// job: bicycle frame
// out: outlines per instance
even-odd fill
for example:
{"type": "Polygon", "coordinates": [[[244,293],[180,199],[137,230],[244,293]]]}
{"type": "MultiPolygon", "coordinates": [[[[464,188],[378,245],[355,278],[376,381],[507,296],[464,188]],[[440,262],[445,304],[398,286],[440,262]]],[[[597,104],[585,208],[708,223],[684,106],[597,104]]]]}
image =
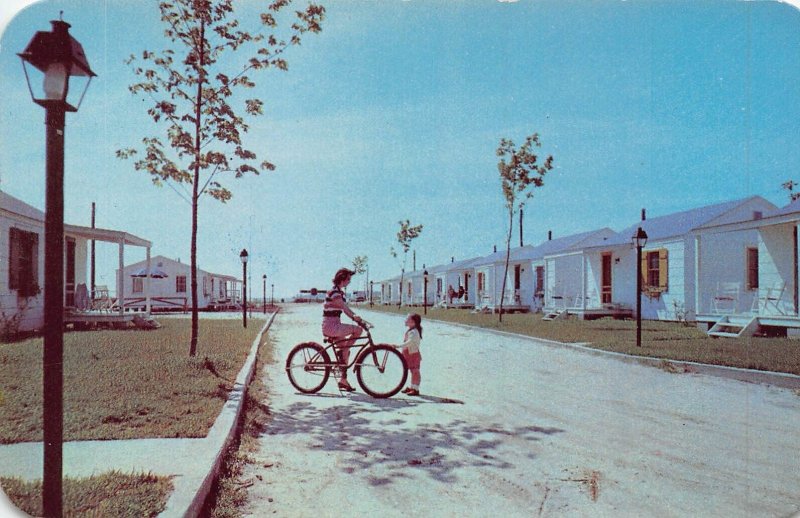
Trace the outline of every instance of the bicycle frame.
{"type": "MultiPolygon", "coordinates": [[[[336,362],[326,366],[331,367],[344,367],[348,369],[353,367],[360,356],[362,351],[368,347],[375,345],[368,326],[361,326],[366,333],[366,335],[351,339],[346,338],[340,339],[330,339],[326,337],[323,342],[328,344],[324,348],[325,352],[333,351],[333,359],[336,362]],[[352,355],[350,361],[345,365],[340,361],[338,351],[344,349],[350,350],[358,347],[358,351],[352,355]],[[353,344],[346,346],[338,345],[348,341],[353,341],[353,344]]],[[[380,366],[378,364],[378,356],[373,351],[373,360],[381,373],[385,368],[386,357],[380,366]]]]}

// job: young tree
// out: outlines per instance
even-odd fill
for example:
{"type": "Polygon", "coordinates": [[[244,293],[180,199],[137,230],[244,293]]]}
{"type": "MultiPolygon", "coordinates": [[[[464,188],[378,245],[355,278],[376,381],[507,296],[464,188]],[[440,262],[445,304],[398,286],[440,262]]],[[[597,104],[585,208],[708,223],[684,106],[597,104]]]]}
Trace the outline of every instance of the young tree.
{"type": "Polygon", "coordinates": [[[359,275],[366,272],[368,268],[368,262],[367,264],[368,259],[366,255],[362,256],[357,256],[352,260],[353,271],[355,272],[355,276],[359,275]]]}
{"type": "Polygon", "coordinates": [[[514,215],[524,207],[528,199],[533,197],[534,189],[544,186],[544,177],[553,167],[553,158],[550,154],[541,163],[535,150],[541,147],[538,133],[534,133],[526,138],[524,143],[518,150],[511,139],[501,139],[495,154],[500,158],[498,166],[502,189],[508,213],[508,230],[506,242],[506,255],[499,310],[499,321],[502,322],[503,304],[508,274],[514,215]]]}
{"type": "MultiPolygon", "coordinates": [[[[407,254],[411,247],[411,241],[416,238],[421,234],[423,228],[423,224],[412,226],[408,219],[404,221],[399,221],[400,229],[396,235],[397,240],[403,255],[401,270],[399,302],[398,306],[402,306],[403,294],[403,286],[404,274],[407,261],[407,254]]],[[[393,246],[390,250],[391,255],[397,259],[398,253],[393,246]]]]}
{"type": "Polygon", "coordinates": [[[792,180],[788,180],[781,185],[781,188],[789,192],[788,193],[790,198],[790,203],[800,198],[800,192],[795,192],[794,189],[798,184],[792,180]]]}
{"type": "Polygon", "coordinates": [[[124,159],[135,158],[134,168],[149,173],[155,186],[169,185],[190,203],[192,223],[190,252],[191,262],[192,325],[190,355],[196,355],[198,330],[197,241],[198,203],[203,194],[226,203],[233,195],[222,183],[223,178],[240,178],[264,170],[273,171],[276,166],[265,160],[257,163],[257,153],[244,147],[242,136],[250,130],[245,118],[263,114],[263,101],[257,97],[243,98],[234,94],[256,87],[251,74],[268,69],[287,70],[288,64],[283,55],[290,46],[299,44],[304,33],[320,33],[325,7],[311,3],[291,16],[287,9],[292,0],[273,0],[253,23],[258,26],[250,30],[241,27],[234,10],[242,5],[229,0],[165,0],[158,3],[168,48],[158,52],[146,50],[138,57],[132,55],[127,61],[140,81],[129,86],[130,93],[149,100],[148,116],[164,131],[165,140],[156,136],[143,137],[141,149],[129,148],[117,151],[117,157],[124,159]],[[294,18],[282,32],[278,30],[278,20],[285,14],[294,18]]]}

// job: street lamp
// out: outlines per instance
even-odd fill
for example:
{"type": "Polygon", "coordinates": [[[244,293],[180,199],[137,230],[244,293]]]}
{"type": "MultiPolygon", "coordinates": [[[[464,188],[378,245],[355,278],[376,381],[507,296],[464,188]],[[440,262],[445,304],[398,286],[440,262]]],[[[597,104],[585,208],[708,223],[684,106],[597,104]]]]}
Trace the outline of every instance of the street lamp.
{"type": "Polygon", "coordinates": [[[636,346],[641,348],[641,303],[642,281],[642,249],[646,244],[648,236],[646,232],[640,227],[638,227],[637,232],[632,237],[632,244],[637,248],[637,256],[636,260],[637,266],[637,297],[636,316],[637,320],[636,337],[636,346]]]}
{"type": "Polygon", "coordinates": [[[271,284],[271,304],[274,304],[274,284],[275,283],[271,284]]]}
{"type": "Polygon", "coordinates": [[[51,21],[52,31],[37,31],[24,51],[18,54],[22,61],[27,84],[32,100],[46,110],[46,192],[45,215],[43,396],[43,493],[42,506],[43,516],[62,516],[63,368],[63,353],[64,225],[63,221],[64,139],[65,113],[78,110],[92,77],[97,76],[90,68],[81,44],[69,35],[70,25],[62,20],[51,21]],[[86,81],[75,106],[68,101],[69,85],[71,77],[84,77],[86,81]],[[31,84],[31,75],[41,76],[41,89],[31,84]]]}
{"type": "Polygon", "coordinates": [[[242,263],[243,267],[242,293],[243,315],[243,327],[246,328],[247,326],[247,271],[248,253],[246,249],[242,249],[240,253],[240,259],[242,263]]]}
{"type": "Polygon", "coordinates": [[[373,281],[369,281],[370,292],[369,295],[369,302],[371,308],[373,305],[373,281]]]}
{"type": "Polygon", "coordinates": [[[266,274],[263,274],[262,279],[263,283],[262,288],[262,297],[263,309],[263,313],[266,314],[266,278],[267,278],[266,274]]]}
{"type": "Polygon", "coordinates": [[[429,277],[428,272],[427,270],[424,270],[423,275],[424,282],[423,301],[424,314],[426,315],[427,313],[427,293],[429,277]]]}

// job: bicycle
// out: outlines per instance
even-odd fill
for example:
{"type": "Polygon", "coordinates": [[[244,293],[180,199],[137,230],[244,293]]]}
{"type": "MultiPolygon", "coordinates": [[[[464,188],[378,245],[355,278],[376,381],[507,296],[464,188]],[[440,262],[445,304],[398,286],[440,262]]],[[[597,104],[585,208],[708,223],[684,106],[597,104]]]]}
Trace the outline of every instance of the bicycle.
{"type": "Polygon", "coordinates": [[[292,385],[302,393],[311,394],[318,392],[325,384],[333,372],[334,378],[338,378],[343,367],[352,368],[361,387],[366,393],[375,398],[388,398],[398,393],[405,384],[408,374],[408,369],[404,358],[394,345],[386,344],[375,344],[370,331],[374,326],[363,320],[359,325],[366,331],[365,335],[354,339],[354,344],[347,346],[340,346],[348,339],[324,338],[325,347],[316,342],[304,342],[296,345],[289,353],[286,362],[286,371],[292,385]],[[352,360],[346,365],[341,361],[337,351],[345,348],[350,349],[358,348],[356,354],[351,355],[352,360]],[[331,361],[329,350],[332,350],[335,361],[331,361]]]}

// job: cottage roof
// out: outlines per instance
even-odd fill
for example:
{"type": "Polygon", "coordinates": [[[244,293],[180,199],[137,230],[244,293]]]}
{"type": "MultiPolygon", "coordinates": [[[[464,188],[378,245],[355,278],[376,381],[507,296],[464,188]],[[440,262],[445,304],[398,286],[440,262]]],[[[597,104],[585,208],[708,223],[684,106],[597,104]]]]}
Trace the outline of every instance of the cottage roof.
{"type": "Polygon", "coordinates": [[[624,229],[601,244],[607,246],[630,244],[631,238],[640,226],[646,231],[649,240],[659,240],[682,236],[692,231],[711,223],[723,215],[749,201],[759,197],[754,196],[746,198],[706,206],[657,217],[638,222],[624,229]]]}
{"type": "Polygon", "coordinates": [[[782,216],[796,213],[800,213],[800,197],[790,203],[784,207],[778,209],[765,215],[765,217],[782,216]]]}
{"type": "Polygon", "coordinates": [[[108,229],[94,228],[75,225],[65,224],[64,229],[65,233],[91,240],[103,241],[107,242],[118,243],[122,242],[127,245],[146,247],[151,247],[152,243],[149,241],[126,232],[108,229]]]}
{"type": "Polygon", "coordinates": [[[44,213],[40,210],[0,190],[0,209],[11,213],[38,221],[44,222],[44,213]]]}

